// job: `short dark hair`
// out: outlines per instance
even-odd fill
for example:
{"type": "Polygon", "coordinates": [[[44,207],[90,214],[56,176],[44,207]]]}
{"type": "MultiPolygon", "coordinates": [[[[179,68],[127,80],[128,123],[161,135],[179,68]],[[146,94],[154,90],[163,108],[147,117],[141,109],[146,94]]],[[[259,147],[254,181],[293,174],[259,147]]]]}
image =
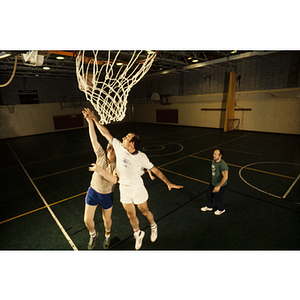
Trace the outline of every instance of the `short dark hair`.
{"type": "Polygon", "coordinates": [[[135,150],[136,153],[139,149],[140,143],[140,136],[135,134],[136,133],[131,133],[133,134],[134,134],[134,135],[130,141],[131,142],[133,142],[135,150]]]}
{"type": "Polygon", "coordinates": [[[221,148],[217,148],[214,150],[219,150],[221,156],[222,155],[223,157],[223,150],[219,149],[221,148]]]}

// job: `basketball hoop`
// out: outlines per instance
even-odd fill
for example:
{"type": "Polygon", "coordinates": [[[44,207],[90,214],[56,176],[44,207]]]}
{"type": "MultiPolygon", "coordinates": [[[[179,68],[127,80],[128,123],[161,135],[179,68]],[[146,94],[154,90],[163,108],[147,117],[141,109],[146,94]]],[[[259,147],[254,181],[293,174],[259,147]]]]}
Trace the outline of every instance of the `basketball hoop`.
{"type": "Polygon", "coordinates": [[[112,122],[122,121],[124,119],[127,106],[127,98],[132,87],[141,80],[151,67],[157,52],[149,51],[132,51],[132,53],[126,52],[125,56],[120,51],[116,51],[114,57],[112,51],[107,51],[107,59],[102,58],[99,51],[92,51],[91,57],[85,56],[85,51],[80,51],[76,57],[76,72],[79,89],[84,92],[87,100],[90,101],[94,108],[99,114],[101,124],[108,124],[112,122]]]}

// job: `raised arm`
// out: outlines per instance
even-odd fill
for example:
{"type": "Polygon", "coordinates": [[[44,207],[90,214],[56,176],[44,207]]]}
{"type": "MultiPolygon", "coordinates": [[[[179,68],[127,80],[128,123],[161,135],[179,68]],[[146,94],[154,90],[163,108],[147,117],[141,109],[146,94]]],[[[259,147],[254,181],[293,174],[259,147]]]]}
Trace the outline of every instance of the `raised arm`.
{"type": "Polygon", "coordinates": [[[84,112],[83,113],[83,114],[88,124],[89,130],[89,134],[93,149],[96,154],[99,150],[100,144],[97,139],[97,136],[95,130],[93,121],[87,118],[84,112]]]}
{"type": "Polygon", "coordinates": [[[101,134],[110,142],[112,141],[112,136],[108,130],[104,125],[100,124],[98,119],[95,115],[93,111],[92,113],[90,110],[91,109],[85,108],[83,112],[83,114],[85,114],[87,119],[94,121],[94,122],[96,125],[101,134]]]}
{"type": "Polygon", "coordinates": [[[172,188],[179,189],[183,188],[183,186],[177,185],[170,182],[167,178],[158,168],[154,167],[151,169],[151,173],[152,172],[168,186],[169,192],[172,188]]]}

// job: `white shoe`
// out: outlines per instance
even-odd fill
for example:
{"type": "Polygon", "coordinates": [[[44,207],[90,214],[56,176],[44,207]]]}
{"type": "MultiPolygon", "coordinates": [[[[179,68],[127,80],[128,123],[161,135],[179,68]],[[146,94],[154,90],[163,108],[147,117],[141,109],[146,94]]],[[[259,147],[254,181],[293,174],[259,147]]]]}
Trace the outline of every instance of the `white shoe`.
{"type": "Polygon", "coordinates": [[[135,249],[138,250],[140,249],[142,245],[142,241],[144,237],[145,233],[144,231],[140,230],[139,233],[134,233],[134,236],[136,240],[135,245],[135,249]]]}
{"type": "Polygon", "coordinates": [[[225,209],[222,211],[217,210],[213,213],[216,215],[220,215],[224,213],[225,211],[225,209]]]}
{"type": "Polygon", "coordinates": [[[98,236],[98,232],[97,231],[94,237],[90,236],[90,239],[88,245],[88,250],[92,250],[94,248],[97,236],[98,236]]]}
{"type": "Polygon", "coordinates": [[[206,206],[204,207],[203,208],[202,206],[201,211],[205,211],[203,212],[208,211],[212,211],[213,209],[214,208],[209,208],[206,206]]]}
{"type": "Polygon", "coordinates": [[[157,238],[158,234],[157,225],[156,223],[155,226],[152,228],[150,225],[151,230],[151,234],[150,238],[151,242],[155,242],[157,238]]]}
{"type": "Polygon", "coordinates": [[[106,249],[108,249],[110,244],[110,237],[105,237],[103,244],[103,248],[106,249]]]}

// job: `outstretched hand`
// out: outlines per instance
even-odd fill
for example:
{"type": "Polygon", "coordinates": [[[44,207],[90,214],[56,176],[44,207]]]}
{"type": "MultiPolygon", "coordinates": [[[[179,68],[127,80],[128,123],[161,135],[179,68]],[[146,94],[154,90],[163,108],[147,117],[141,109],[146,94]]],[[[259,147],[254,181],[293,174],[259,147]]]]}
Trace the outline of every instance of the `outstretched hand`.
{"type": "Polygon", "coordinates": [[[88,108],[84,108],[84,110],[82,112],[84,116],[84,118],[91,120],[96,119],[96,117],[94,113],[94,111],[92,111],[88,108]]]}
{"type": "Polygon", "coordinates": [[[180,189],[184,187],[183,186],[174,184],[172,183],[168,184],[168,186],[169,192],[172,188],[176,189],[180,189]]]}

